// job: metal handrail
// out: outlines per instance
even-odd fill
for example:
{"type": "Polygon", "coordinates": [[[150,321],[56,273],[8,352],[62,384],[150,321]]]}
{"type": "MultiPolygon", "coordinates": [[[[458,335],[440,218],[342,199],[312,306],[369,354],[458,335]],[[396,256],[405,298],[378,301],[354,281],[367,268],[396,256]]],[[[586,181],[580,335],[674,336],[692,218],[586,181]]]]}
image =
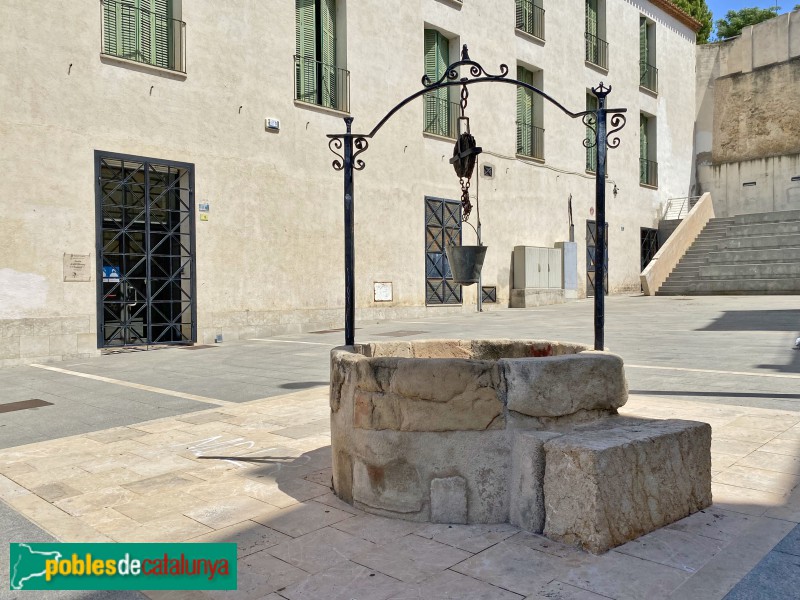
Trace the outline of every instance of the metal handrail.
{"type": "Polygon", "coordinates": [[[680,220],[684,219],[702,196],[690,196],[688,197],[669,198],[668,200],[661,220],[680,220]]]}
{"type": "Polygon", "coordinates": [[[586,61],[604,69],[608,69],[608,43],[599,37],[585,31],[586,47],[586,61]]]}
{"type": "Polygon", "coordinates": [[[516,28],[544,41],[545,39],[545,10],[541,7],[535,4],[533,0],[516,0],[516,28]]]}
{"type": "Polygon", "coordinates": [[[350,72],[346,69],[319,61],[312,57],[306,57],[295,55],[295,100],[326,107],[348,113],[350,109],[350,72]]]}
{"type": "Polygon", "coordinates": [[[432,94],[426,94],[424,97],[424,132],[454,139],[457,137],[458,129],[459,103],[449,101],[449,99],[438,97],[432,94]]]}
{"type": "Polygon", "coordinates": [[[642,184],[657,187],[658,183],[658,166],[657,162],[642,158],[640,158],[640,184],[642,184]]]}
{"type": "Polygon", "coordinates": [[[640,86],[645,88],[655,93],[658,93],[658,69],[654,66],[644,61],[640,61],[640,86]]]}
{"type": "Polygon", "coordinates": [[[171,16],[166,16],[116,0],[102,0],[101,22],[102,30],[101,53],[107,55],[185,73],[186,41],[186,23],[171,16]]]}
{"type": "Polygon", "coordinates": [[[525,121],[517,121],[517,154],[534,158],[544,160],[544,129],[525,121]]]}

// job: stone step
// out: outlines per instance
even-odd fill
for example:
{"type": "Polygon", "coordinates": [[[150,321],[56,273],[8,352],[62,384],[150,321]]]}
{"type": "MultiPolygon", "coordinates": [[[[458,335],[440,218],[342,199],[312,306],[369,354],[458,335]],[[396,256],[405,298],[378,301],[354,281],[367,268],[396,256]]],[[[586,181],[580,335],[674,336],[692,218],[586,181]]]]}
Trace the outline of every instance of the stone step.
{"type": "Polygon", "coordinates": [[[774,235],[791,234],[800,233],[800,220],[796,221],[785,221],[762,223],[738,225],[728,226],[727,233],[729,237],[755,236],[774,235]]]}
{"type": "Polygon", "coordinates": [[[721,244],[720,249],[762,249],[771,248],[794,247],[800,246],[800,233],[796,234],[772,235],[744,237],[740,238],[729,238],[721,244]]]}
{"type": "Polygon", "coordinates": [[[709,264],[726,264],[749,263],[747,264],[788,261],[800,261],[800,247],[789,248],[753,250],[725,250],[708,253],[706,262],[709,264]]]}
{"type": "Polygon", "coordinates": [[[800,294],[800,278],[786,278],[776,279],[729,279],[703,280],[687,283],[665,284],[657,291],[656,295],[776,295],[800,294]]]}
{"type": "Polygon", "coordinates": [[[741,225],[750,224],[800,220],[800,210],[790,210],[788,211],[778,211],[766,213],[758,213],[738,215],[733,218],[736,225],[741,225]]]}
{"type": "Polygon", "coordinates": [[[765,279],[800,278],[800,262],[782,262],[780,263],[745,264],[729,265],[721,265],[717,264],[700,267],[698,271],[701,279],[735,279],[739,278],[752,279],[765,279]]]}

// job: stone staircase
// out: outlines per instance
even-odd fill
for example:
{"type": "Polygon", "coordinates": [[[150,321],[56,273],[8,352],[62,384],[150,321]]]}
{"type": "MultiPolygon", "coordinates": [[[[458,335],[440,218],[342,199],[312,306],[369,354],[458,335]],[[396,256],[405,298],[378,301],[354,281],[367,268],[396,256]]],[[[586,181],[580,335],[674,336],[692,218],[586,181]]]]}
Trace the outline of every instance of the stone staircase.
{"type": "Polygon", "coordinates": [[[733,217],[711,219],[662,286],[656,292],[657,296],[692,295],[735,295],[800,294],[800,210],[740,215],[733,217]]]}

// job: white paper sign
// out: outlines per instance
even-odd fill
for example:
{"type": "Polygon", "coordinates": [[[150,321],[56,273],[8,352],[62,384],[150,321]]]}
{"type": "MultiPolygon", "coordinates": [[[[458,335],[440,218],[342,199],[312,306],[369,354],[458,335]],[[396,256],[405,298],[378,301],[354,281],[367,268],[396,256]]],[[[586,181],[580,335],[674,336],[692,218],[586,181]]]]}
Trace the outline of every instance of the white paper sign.
{"type": "Polygon", "coordinates": [[[389,302],[393,300],[393,295],[392,282],[374,282],[374,302],[389,302]]]}

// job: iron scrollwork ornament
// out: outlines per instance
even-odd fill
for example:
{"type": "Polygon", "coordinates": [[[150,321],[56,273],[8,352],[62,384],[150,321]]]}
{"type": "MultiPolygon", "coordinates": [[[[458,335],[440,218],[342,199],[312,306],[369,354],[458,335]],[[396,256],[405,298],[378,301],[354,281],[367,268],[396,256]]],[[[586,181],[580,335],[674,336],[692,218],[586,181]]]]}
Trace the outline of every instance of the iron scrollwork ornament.
{"type": "Polygon", "coordinates": [[[610,148],[617,148],[621,142],[619,136],[615,136],[612,140],[611,136],[621,130],[626,125],[626,118],[624,114],[616,113],[611,116],[610,123],[613,128],[607,133],[607,146],[610,148]]]}

